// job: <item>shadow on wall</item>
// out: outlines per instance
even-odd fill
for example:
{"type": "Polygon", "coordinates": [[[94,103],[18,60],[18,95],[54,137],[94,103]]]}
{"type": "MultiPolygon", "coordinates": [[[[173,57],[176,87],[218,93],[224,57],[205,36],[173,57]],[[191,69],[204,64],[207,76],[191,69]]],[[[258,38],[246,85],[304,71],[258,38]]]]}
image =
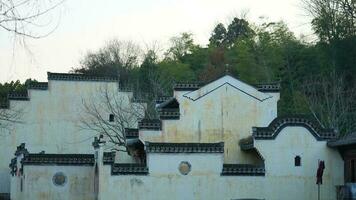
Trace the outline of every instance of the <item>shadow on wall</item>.
{"type": "Polygon", "coordinates": [[[10,193],[0,193],[0,200],[10,200],[10,193]]]}

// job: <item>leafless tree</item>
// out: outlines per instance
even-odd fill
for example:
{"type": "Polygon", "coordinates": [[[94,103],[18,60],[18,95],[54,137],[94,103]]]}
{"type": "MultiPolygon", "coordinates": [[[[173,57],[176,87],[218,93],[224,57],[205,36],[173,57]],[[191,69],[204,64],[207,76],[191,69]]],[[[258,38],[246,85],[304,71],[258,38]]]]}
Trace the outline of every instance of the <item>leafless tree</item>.
{"type": "Polygon", "coordinates": [[[52,11],[59,7],[65,0],[0,0],[0,27],[4,30],[12,33],[16,35],[25,37],[34,38],[39,38],[44,37],[51,33],[56,28],[53,28],[45,33],[34,32],[35,30],[47,28],[51,24],[52,16],[50,15],[52,11]]]}
{"type": "Polygon", "coordinates": [[[87,100],[83,100],[83,105],[84,109],[83,113],[81,117],[81,127],[85,129],[91,130],[103,135],[111,144],[113,150],[126,152],[126,146],[127,146],[125,134],[125,128],[132,128],[137,126],[138,120],[143,118],[145,114],[145,104],[141,102],[133,102],[133,97],[127,92],[110,91],[108,88],[101,88],[98,94],[92,97],[87,100]]]}
{"type": "Polygon", "coordinates": [[[316,33],[319,35],[320,39],[329,42],[333,40],[356,35],[356,0],[301,0],[305,9],[308,13],[313,19],[312,24],[316,33]]]}
{"type": "Polygon", "coordinates": [[[142,51],[139,45],[131,41],[126,41],[115,39],[111,40],[107,41],[103,47],[96,51],[90,52],[92,51],[87,52],[83,59],[82,58],[80,62],[80,66],[71,70],[71,72],[78,73],[82,73],[91,75],[114,76],[119,76],[119,81],[122,86],[127,87],[130,82],[131,77],[131,73],[134,69],[139,67],[142,55],[142,51]]]}
{"type": "Polygon", "coordinates": [[[323,126],[327,128],[332,128],[343,133],[349,133],[356,130],[356,86],[346,86],[343,77],[339,76],[334,72],[330,73],[330,74],[322,76],[314,77],[305,81],[303,85],[302,90],[306,96],[306,100],[309,109],[312,114],[319,122],[323,126]]]}

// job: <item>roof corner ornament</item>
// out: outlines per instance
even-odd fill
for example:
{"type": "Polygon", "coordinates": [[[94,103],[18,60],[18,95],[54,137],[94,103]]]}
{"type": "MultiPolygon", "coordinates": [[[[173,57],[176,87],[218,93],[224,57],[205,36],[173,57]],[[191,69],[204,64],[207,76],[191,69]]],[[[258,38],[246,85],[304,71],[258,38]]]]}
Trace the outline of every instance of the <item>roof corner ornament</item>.
{"type": "Polygon", "coordinates": [[[28,151],[25,146],[25,143],[21,143],[18,147],[17,145],[17,150],[15,152],[15,156],[18,156],[22,154],[28,154],[28,151]]]}

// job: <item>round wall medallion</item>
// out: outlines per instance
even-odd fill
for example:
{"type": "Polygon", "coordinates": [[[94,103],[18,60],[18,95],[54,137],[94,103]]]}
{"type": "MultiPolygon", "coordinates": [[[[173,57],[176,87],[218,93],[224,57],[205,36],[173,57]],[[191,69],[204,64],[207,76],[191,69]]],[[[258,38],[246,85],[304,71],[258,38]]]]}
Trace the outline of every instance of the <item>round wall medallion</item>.
{"type": "Polygon", "coordinates": [[[182,161],[179,165],[178,170],[179,168],[179,172],[183,175],[187,175],[191,170],[191,165],[190,163],[186,161],[182,161]]]}
{"type": "Polygon", "coordinates": [[[54,185],[59,186],[64,186],[67,181],[67,177],[63,174],[65,173],[59,172],[58,172],[55,174],[54,175],[52,179],[54,185]]]}

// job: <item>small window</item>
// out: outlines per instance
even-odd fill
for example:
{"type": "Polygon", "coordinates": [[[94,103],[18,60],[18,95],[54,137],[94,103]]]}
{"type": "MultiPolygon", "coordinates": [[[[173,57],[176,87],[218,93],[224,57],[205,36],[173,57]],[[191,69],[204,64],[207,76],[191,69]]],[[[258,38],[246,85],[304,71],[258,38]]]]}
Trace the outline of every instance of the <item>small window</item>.
{"type": "Polygon", "coordinates": [[[54,185],[59,186],[64,186],[67,180],[67,177],[63,174],[65,173],[59,172],[58,172],[55,174],[54,175],[52,179],[54,185]]]}
{"type": "Polygon", "coordinates": [[[114,114],[110,114],[109,117],[109,122],[114,122],[114,114]]]}
{"type": "Polygon", "coordinates": [[[300,156],[296,156],[294,160],[295,162],[295,166],[301,166],[301,157],[300,156]]]}
{"type": "Polygon", "coordinates": [[[185,161],[184,161],[180,163],[178,167],[179,171],[182,175],[187,175],[191,170],[191,164],[189,162],[185,161]]]}

